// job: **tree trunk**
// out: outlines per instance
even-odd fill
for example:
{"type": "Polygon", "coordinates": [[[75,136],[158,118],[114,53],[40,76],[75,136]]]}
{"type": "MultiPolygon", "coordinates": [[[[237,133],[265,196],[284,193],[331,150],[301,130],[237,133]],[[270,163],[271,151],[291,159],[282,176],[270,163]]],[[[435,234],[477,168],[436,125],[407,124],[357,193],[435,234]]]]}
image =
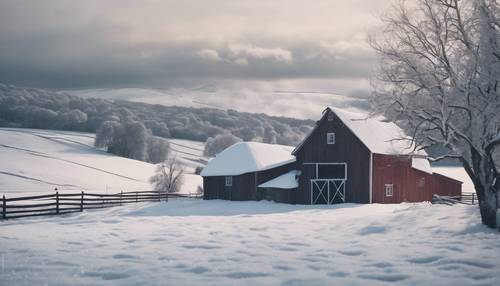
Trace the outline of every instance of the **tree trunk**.
{"type": "Polygon", "coordinates": [[[498,201],[497,194],[493,190],[489,189],[485,190],[482,186],[480,191],[476,187],[476,191],[482,192],[482,196],[479,200],[479,204],[482,222],[482,223],[491,228],[497,228],[497,219],[498,201]]]}

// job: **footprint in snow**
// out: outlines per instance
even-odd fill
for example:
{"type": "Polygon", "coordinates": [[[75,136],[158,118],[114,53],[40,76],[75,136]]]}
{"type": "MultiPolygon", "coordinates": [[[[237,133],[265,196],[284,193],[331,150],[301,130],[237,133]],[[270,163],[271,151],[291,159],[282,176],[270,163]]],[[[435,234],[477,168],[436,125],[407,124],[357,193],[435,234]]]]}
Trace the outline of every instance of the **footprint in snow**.
{"type": "Polygon", "coordinates": [[[294,270],[295,268],[290,267],[282,265],[279,265],[272,267],[277,270],[288,271],[294,270]]]}
{"type": "Polygon", "coordinates": [[[213,249],[217,249],[221,248],[219,246],[209,245],[182,245],[183,248],[190,249],[204,249],[208,250],[213,249]]]}
{"type": "Polygon", "coordinates": [[[357,276],[360,278],[385,282],[398,282],[406,279],[410,277],[408,275],[398,274],[362,274],[357,276]]]}
{"type": "Polygon", "coordinates": [[[130,277],[130,274],[126,273],[116,272],[86,272],[79,274],[84,277],[100,277],[105,280],[114,280],[126,278],[130,277]]]}
{"type": "Polygon", "coordinates": [[[429,256],[427,257],[420,257],[407,259],[408,262],[418,264],[428,264],[439,260],[443,258],[442,256],[429,256]]]}
{"type": "Polygon", "coordinates": [[[266,277],[271,275],[269,273],[259,272],[235,272],[224,275],[227,276],[225,277],[236,279],[244,279],[251,278],[266,277]]]}
{"type": "Polygon", "coordinates": [[[327,274],[328,276],[335,277],[346,277],[350,275],[349,273],[341,271],[336,271],[338,272],[332,272],[327,274]]]}
{"type": "Polygon", "coordinates": [[[200,266],[197,267],[189,268],[190,269],[186,269],[183,271],[190,272],[196,274],[200,274],[212,271],[208,268],[200,266]]]}
{"type": "Polygon", "coordinates": [[[466,266],[484,269],[491,269],[495,267],[495,265],[487,263],[483,261],[478,260],[466,259],[446,259],[448,260],[443,260],[436,264],[441,265],[453,265],[466,266]]]}
{"type": "Polygon", "coordinates": [[[140,257],[132,255],[126,254],[117,254],[112,256],[114,257],[112,258],[117,259],[139,259],[140,257]]]}
{"type": "Polygon", "coordinates": [[[252,227],[248,229],[251,231],[264,231],[268,230],[268,227],[252,227]]]}
{"type": "Polygon", "coordinates": [[[385,233],[387,229],[385,226],[370,226],[362,228],[358,232],[358,234],[362,235],[377,234],[385,233]]]}
{"type": "Polygon", "coordinates": [[[386,262],[375,262],[377,263],[368,264],[368,266],[379,268],[389,268],[393,266],[393,264],[386,262]]]}
{"type": "Polygon", "coordinates": [[[364,251],[358,250],[339,250],[341,251],[337,251],[341,254],[348,256],[358,256],[364,254],[364,251]]]}

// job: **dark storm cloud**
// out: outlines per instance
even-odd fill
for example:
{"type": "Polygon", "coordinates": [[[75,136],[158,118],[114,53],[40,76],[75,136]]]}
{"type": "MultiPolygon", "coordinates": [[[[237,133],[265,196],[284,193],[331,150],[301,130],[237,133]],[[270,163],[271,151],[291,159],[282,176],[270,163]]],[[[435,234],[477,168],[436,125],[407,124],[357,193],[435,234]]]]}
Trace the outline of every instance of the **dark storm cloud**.
{"type": "MultiPolygon", "coordinates": [[[[182,4],[166,1],[55,1],[0,1],[0,81],[14,84],[47,87],[84,87],[142,85],[159,85],[180,79],[197,79],[212,78],[261,80],[319,78],[368,78],[373,62],[373,55],[364,42],[364,31],[361,24],[353,22],[354,28],[328,28],[330,15],[321,15],[315,10],[308,15],[302,15],[300,10],[311,3],[307,1],[292,1],[283,10],[278,3],[274,5],[260,3],[250,7],[246,1],[235,1],[230,3],[216,1],[210,4],[220,6],[215,8],[202,1],[187,1],[182,4]],[[272,16],[279,10],[285,15],[272,16]],[[301,27],[310,22],[310,28],[301,27]]],[[[370,23],[374,20],[361,19],[367,15],[361,12],[358,20],[370,23]]],[[[328,8],[318,4],[317,11],[328,8]]],[[[317,1],[326,5],[332,1],[317,1]]],[[[343,8],[358,8],[343,4],[343,8]]]]}

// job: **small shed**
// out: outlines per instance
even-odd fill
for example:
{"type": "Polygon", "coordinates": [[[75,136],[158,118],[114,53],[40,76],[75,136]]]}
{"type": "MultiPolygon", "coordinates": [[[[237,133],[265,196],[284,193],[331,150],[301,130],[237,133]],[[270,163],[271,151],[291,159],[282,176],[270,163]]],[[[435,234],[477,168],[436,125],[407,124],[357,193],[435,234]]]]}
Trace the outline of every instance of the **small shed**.
{"type": "Polygon", "coordinates": [[[246,200],[258,200],[262,199],[262,194],[258,193],[257,186],[288,172],[294,168],[296,159],[291,153],[294,147],[274,144],[268,144],[256,142],[240,142],[229,147],[210,160],[201,173],[204,181],[204,199],[218,199],[237,200],[241,201],[246,200]]]}

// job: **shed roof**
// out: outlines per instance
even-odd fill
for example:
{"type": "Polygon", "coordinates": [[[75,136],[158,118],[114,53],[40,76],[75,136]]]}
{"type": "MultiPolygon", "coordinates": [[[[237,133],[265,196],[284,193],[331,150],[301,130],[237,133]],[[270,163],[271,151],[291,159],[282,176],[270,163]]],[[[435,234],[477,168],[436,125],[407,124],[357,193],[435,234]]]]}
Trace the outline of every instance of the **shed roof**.
{"type": "Polygon", "coordinates": [[[298,188],[298,183],[297,178],[298,170],[293,170],[286,173],[259,185],[258,187],[263,188],[268,188],[287,189],[293,189],[298,188]]]}
{"type": "Polygon", "coordinates": [[[261,171],[284,165],[290,163],[295,162],[296,158],[291,153],[294,147],[274,144],[268,144],[257,142],[239,142],[229,147],[217,155],[215,158],[211,159],[201,173],[201,176],[207,177],[210,176],[231,176],[240,175],[245,173],[261,171]]]}

